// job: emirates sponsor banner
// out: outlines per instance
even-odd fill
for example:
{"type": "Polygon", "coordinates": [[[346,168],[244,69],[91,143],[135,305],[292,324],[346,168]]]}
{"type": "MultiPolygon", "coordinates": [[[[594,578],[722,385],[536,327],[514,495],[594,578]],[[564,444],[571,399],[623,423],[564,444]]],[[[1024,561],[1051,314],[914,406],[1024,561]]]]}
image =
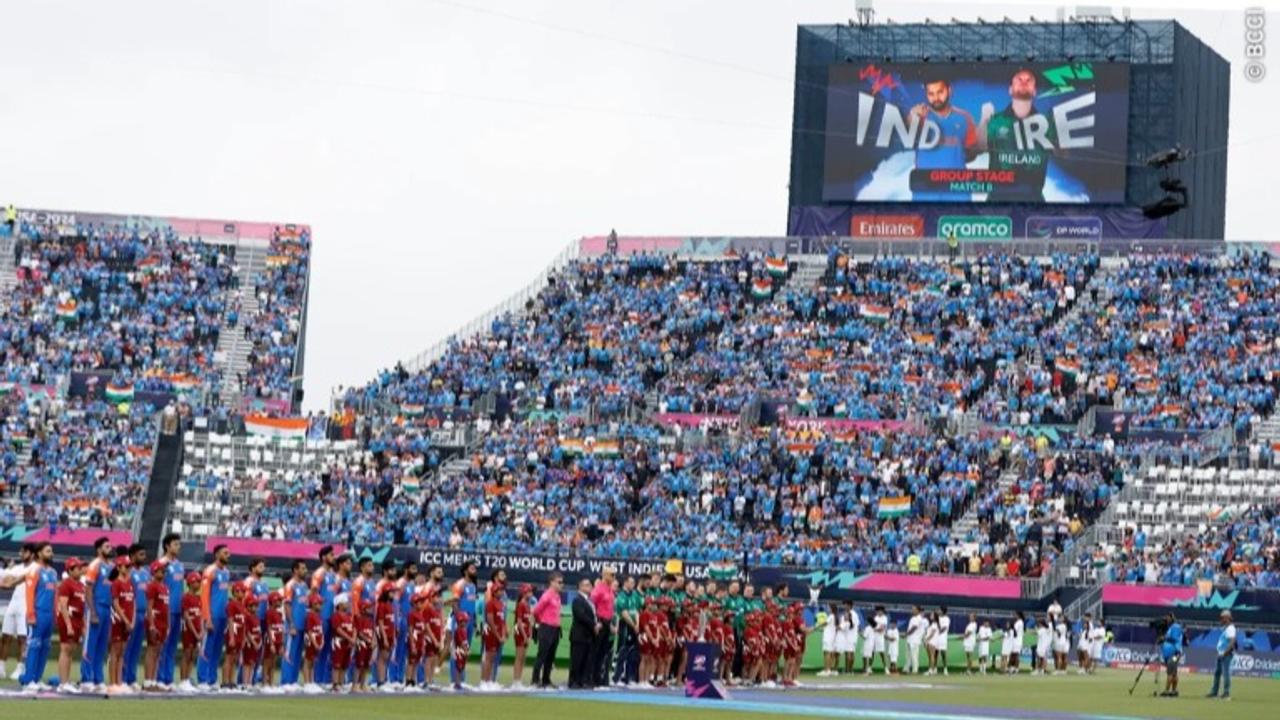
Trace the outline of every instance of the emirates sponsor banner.
{"type": "Polygon", "coordinates": [[[849,235],[854,238],[897,239],[920,239],[924,237],[924,216],[912,214],[853,214],[850,221],[849,235]]]}

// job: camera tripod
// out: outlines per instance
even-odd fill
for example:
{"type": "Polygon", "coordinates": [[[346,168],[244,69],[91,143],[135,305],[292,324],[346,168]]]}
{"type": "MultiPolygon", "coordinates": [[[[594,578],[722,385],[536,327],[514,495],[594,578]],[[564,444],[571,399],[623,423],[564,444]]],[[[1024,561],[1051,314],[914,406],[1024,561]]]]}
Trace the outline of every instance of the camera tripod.
{"type": "MultiPolygon", "coordinates": [[[[1153,682],[1152,697],[1157,697],[1159,694],[1159,679],[1161,667],[1160,645],[1158,641],[1153,647],[1155,659],[1153,661],[1156,667],[1153,673],[1153,682]]],[[[1132,696],[1144,673],[1150,663],[1143,663],[1128,692],[1132,696]]]]}

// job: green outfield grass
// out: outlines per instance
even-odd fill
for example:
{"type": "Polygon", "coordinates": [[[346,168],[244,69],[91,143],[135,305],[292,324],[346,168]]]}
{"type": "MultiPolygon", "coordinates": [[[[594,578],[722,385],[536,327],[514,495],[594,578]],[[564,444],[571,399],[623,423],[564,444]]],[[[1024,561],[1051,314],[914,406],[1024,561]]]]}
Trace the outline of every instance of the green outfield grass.
{"type": "MultiPolygon", "coordinates": [[[[1213,718],[1217,720],[1251,720],[1273,716],[1280,705],[1280,681],[1235,678],[1232,702],[1204,699],[1212,678],[1203,674],[1183,676],[1181,699],[1153,698],[1150,674],[1145,675],[1132,697],[1127,693],[1136,673],[1105,669],[1093,677],[971,676],[920,677],[912,680],[933,687],[904,689],[896,686],[903,678],[859,675],[828,680],[807,676],[802,680],[813,689],[768,695],[779,703],[800,702],[808,695],[848,699],[841,707],[874,709],[877,702],[890,701],[921,704],[908,710],[924,713],[952,712],[980,714],[980,708],[1008,708],[1066,712],[1117,718],[1213,718]],[[857,689],[821,689],[843,681],[871,685],[857,689]]],[[[796,718],[796,714],[715,709],[714,701],[700,706],[652,706],[603,702],[608,693],[599,693],[600,700],[547,696],[439,695],[400,697],[247,697],[187,699],[172,701],[118,699],[66,700],[0,700],[0,717],[80,720],[88,716],[96,720],[171,720],[175,717],[228,718],[251,714],[276,720],[366,717],[417,717],[472,719],[505,718],[524,720],[563,720],[574,717],[681,720],[701,717],[796,718]]],[[[805,716],[822,717],[822,711],[811,707],[805,716]]],[[[556,671],[554,679],[564,682],[565,670],[556,671]]],[[[510,678],[509,668],[502,673],[504,683],[510,678]]]]}

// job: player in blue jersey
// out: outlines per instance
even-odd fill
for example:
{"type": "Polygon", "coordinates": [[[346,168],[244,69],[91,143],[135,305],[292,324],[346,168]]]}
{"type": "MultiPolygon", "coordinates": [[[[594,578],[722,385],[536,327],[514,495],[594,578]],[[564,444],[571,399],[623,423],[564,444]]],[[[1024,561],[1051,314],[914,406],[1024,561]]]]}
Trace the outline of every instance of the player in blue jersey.
{"type": "Polygon", "coordinates": [[[281,679],[283,685],[298,685],[302,665],[305,624],[308,607],[309,588],[306,576],[307,571],[306,562],[297,559],[293,564],[291,576],[284,586],[283,594],[286,630],[284,655],[282,659],[282,672],[281,679]]]}
{"type": "Polygon", "coordinates": [[[322,601],[320,612],[323,628],[324,640],[314,663],[314,683],[321,685],[329,685],[331,678],[331,661],[332,631],[331,620],[335,594],[334,548],[327,545],[320,549],[318,557],[321,565],[313,572],[311,583],[311,592],[320,595],[322,601]]]}
{"type": "MultiPolygon", "coordinates": [[[[914,106],[911,111],[912,118],[935,125],[941,131],[938,143],[932,148],[920,148],[915,151],[915,170],[938,169],[962,169],[978,154],[978,139],[977,126],[969,113],[951,104],[951,85],[947,80],[931,80],[925,84],[927,102],[914,106]]],[[[913,201],[968,201],[972,197],[970,193],[942,191],[913,191],[913,201]]]]}
{"type": "Polygon", "coordinates": [[[205,635],[197,668],[197,680],[207,688],[217,687],[219,680],[219,671],[222,666],[223,643],[227,624],[227,605],[230,598],[231,581],[229,568],[230,552],[225,545],[218,545],[213,548],[214,563],[205,568],[201,591],[201,613],[205,628],[205,635]]]}
{"type": "MultiPolygon", "coordinates": [[[[265,560],[261,558],[253,558],[248,565],[248,574],[242,582],[244,587],[246,599],[252,597],[257,598],[256,611],[258,622],[258,627],[262,629],[265,636],[266,618],[268,607],[267,597],[270,591],[264,579],[266,568],[265,560]]],[[[258,665],[255,669],[252,676],[255,683],[260,681],[262,656],[261,652],[258,656],[258,665]]]]}
{"type": "Polygon", "coordinates": [[[55,603],[59,578],[58,572],[52,567],[53,551],[50,543],[42,542],[37,545],[32,568],[27,577],[25,590],[27,603],[27,615],[28,635],[23,675],[18,678],[20,685],[27,689],[37,690],[44,673],[50,649],[55,616],[55,603]]]}
{"type": "MultiPolygon", "coordinates": [[[[464,631],[468,647],[474,638],[475,627],[477,592],[476,581],[478,574],[476,562],[468,561],[462,567],[463,576],[453,584],[451,601],[454,606],[452,617],[456,617],[460,611],[466,619],[464,631]]],[[[455,687],[466,683],[465,666],[460,670],[457,662],[450,662],[449,666],[451,683],[455,687]]]]}
{"type": "Polygon", "coordinates": [[[114,548],[107,537],[101,537],[94,542],[94,557],[84,575],[83,579],[87,596],[87,609],[89,624],[82,651],[81,672],[82,692],[105,692],[105,678],[104,667],[108,655],[110,642],[112,602],[110,576],[113,566],[114,548]]]}
{"type": "Polygon", "coordinates": [[[406,561],[395,581],[396,590],[397,624],[396,644],[388,671],[391,682],[404,684],[407,679],[405,675],[409,653],[408,642],[409,629],[408,622],[409,615],[412,611],[413,598],[418,571],[417,564],[412,561],[406,561]]]}
{"type": "Polygon", "coordinates": [[[163,538],[161,545],[162,555],[160,562],[164,568],[164,581],[168,589],[170,598],[168,632],[165,644],[162,648],[157,670],[157,682],[166,687],[173,685],[178,643],[182,633],[180,600],[184,593],[185,568],[179,558],[181,547],[181,538],[176,534],[170,533],[163,538]]]}
{"type": "Polygon", "coordinates": [[[147,608],[146,589],[151,580],[151,574],[148,568],[146,548],[139,544],[129,546],[130,567],[128,577],[134,589],[135,607],[135,621],[124,651],[124,663],[122,671],[122,678],[125,685],[133,686],[137,684],[137,668],[142,655],[143,643],[146,633],[146,620],[147,608]]]}

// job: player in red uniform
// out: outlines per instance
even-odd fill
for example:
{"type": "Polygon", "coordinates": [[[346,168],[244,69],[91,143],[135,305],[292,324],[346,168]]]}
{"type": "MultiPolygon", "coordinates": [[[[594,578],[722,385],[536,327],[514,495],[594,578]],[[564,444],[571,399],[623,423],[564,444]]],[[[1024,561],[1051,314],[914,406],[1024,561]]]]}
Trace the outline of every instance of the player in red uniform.
{"type": "Polygon", "coordinates": [[[743,636],[742,650],[743,654],[743,668],[742,679],[745,684],[752,684],[756,682],[763,666],[762,658],[764,653],[761,625],[761,613],[757,611],[746,614],[743,636]]]}
{"type": "Polygon", "coordinates": [[[790,687],[797,685],[800,668],[800,660],[803,654],[805,639],[809,630],[805,623],[803,613],[803,606],[797,603],[791,605],[788,610],[786,623],[784,627],[785,641],[783,653],[784,663],[782,678],[782,685],[790,687]]]}
{"type": "Polygon", "coordinates": [[[732,677],[732,671],[736,654],[736,645],[733,626],[734,622],[734,613],[725,613],[720,625],[719,641],[721,650],[720,669],[720,678],[727,683],[732,677]]]}
{"type": "Polygon", "coordinates": [[[345,681],[348,669],[351,665],[352,657],[357,642],[354,616],[350,613],[350,604],[348,596],[344,593],[337,596],[334,601],[334,612],[330,619],[332,640],[331,661],[332,692],[339,692],[341,684],[345,681]]]}
{"type": "Polygon", "coordinates": [[[76,648],[82,643],[84,637],[86,592],[81,579],[84,567],[77,558],[69,558],[65,563],[66,578],[61,581],[56,594],[56,606],[57,626],[60,643],[60,651],[58,663],[59,677],[69,684],[72,657],[76,648]]]}
{"type": "Polygon", "coordinates": [[[391,584],[384,585],[380,583],[382,589],[378,596],[375,617],[377,660],[377,670],[374,681],[379,684],[389,682],[388,669],[388,664],[397,645],[397,638],[395,596],[396,592],[391,584]]]}
{"type": "Polygon", "coordinates": [[[481,681],[482,685],[489,683],[496,685],[497,673],[501,660],[502,650],[507,638],[507,631],[505,601],[506,575],[504,570],[496,570],[493,575],[486,589],[484,608],[482,643],[482,660],[481,681]]]}
{"type": "Polygon", "coordinates": [[[376,604],[367,602],[362,605],[360,613],[355,617],[356,629],[356,643],[354,655],[355,673],[355,683],[354,690],[365,692],[369,691],[368,680],[369,669],[373,666],[374,655],[377,648],[377,629],[375,613],[376,604]]]}
{"type": "Polygon", "coordinates": [[[405,674],[406,686],[415,687],[418,675],[418,669],[424,660],[428,646],[427,635],[428,631],[425,610],[426,594],[414,594],[411,598],[412,605],[407,617],[406,626],[407,636],[406,641],[407,663],[405,674]]]}
{"type": "Polygon", "coordinates": [[[282,657],[284,652],[286,629],[283,607],[283,595],[278,591],[271,591],[267,598],[268,605],[263,632],[263,646],[262,679],[264,687],[275,686],[275,665],[278,659],[282,657]]]}
{"type": "Polygon", "coordinates": [[[303,668],[302,677],[312,691],[317,685],[315,679],[316,661],[323,646],[325,633],[324,624],[320,611],[324,601],[321,595],[314,593],[308,597],[308,604],[309,608],[305,619],[304,628],[303,668]]]}
{"type": "Polygon", "coordinates": [[[123,669],[123,652],[133,628],[135,621],[136,601],[134,587],[129,576],[129,558],[125,555],[117,557],[111,575],[112,614],[109,657],[109,670],[108,681],[112,692],[126,694],[132,692],[123,685],[122,675],[123,669]]]}
{"type": "Polygon", "coordinates": [[[260,598],[252,594],[247,594],[244,601],[243,622],[244,634],[240,657],[241,669],[240,686],[245,687],[252,687],[254,683],[254,675],[262,655],[263,647],[263,629],[258,617],[258,606],[260,598]]]}
{"type": "MultiPolygon", "coordinates": [[[[463,676],[470,650],[470,634],[467,629],[470,621],[469,614],[456,608],[451,616],[453,648],[451,656],[459,678],[463,676]]],[[[462,690],[462,685],[460,681],[454,683],[454,690],[462,690]]]]}
{"type": "Polygon", "coordinates": [[[170,605],[169,592],[165,579],[164,563],[157,561],[151,564],[151,580],[146,584],[145,593],[146,597],[145,636],[147,646],[144,658],[144,688],[158,689],[157,674],[160,653],[168,638],[170,605]]]}
{"type": "Polygon", "coordinates": [[[533,586],[525,582],[519,588],[519,595],[515,604],[513,635],[515,650],[513,669],[513,683],[517,688],[522,686],[522,676],[527,654],[527,648],[533,634],[533,623],[532,608],[530,602],[533,592],[533,586]]]}
{"type": "Polygon", "coordinates": [[[204,626],[202,616],[200,586],[203,578],[200,573],[192,571],[185,576],[187,591],[180,599],[181,618],[182,646],[181,664],[182,690],[187,691],[192,690],[191,673],[196,664],[197,655],[204,639],[204,626]]]}
{"type": "Polygon", "coordinates": [[[226,625],[224,639],[224,653],[221,683],[223,688],[230,689],[235,686],[237,679],[235,670],[245,643],[246,626],[245,622],[244,587],[243,583],[231,583],[230,596],[226,606],[226,625]]]}
{"type": "Polygon", "coordinates": [[[439,667],[444,652],[447,646],[446,630],[442,604],[440,600],[439,590],[429,585],[425,595],[424,608],[424,614],[427,626],[427,643],[425,649],[425,677],[428,687],[434,685],[434,675],[439,667]]]}
{"type": "Polygon", "coordinates": [[[658,636],[656,603],[653,597],[644,600],[643,607],[639,614],[639,625],[638,644],[640,656],[639,671],[640,682],[644,686],[649,686],[654,679],[653,675],[656,665],[656,656],[658,636]]]}

